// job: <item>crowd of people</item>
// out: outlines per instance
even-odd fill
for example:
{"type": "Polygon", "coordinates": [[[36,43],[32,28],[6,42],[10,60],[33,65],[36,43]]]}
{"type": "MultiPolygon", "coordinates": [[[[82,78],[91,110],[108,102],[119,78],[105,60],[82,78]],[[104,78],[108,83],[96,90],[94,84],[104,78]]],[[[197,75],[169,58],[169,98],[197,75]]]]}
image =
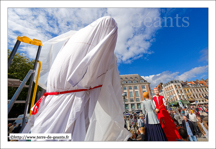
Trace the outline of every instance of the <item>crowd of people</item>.
{"type": "MultiPolygon", "coordinates": [[[[169,114],[177,128],[180,136],[181,136],[181,139],[176,139],[176,141],[197,141],[198,136],[199,137],[205,137],[208,141],[208,104],[204,105],[188,106],[183,108],[179,107],[166,107],[169,114]]],[[[127,130],[131,132],[132,136],[127,140],[129,141],[148,141],[146,137],[145,136],[145,132],[146,118],[144,114],[142,112],[138,114],[136,113],[132,113],[131,111],[131,114],[127,116],[124,116],[125,124],[125,126],[124,126],[127,130]]]]}
{"type": "MultiPolygon", "coordinates": [[[[148,92],[144,92],[143,95],[145,99],[142,103],[142,112],[138,114],[136,113],[131,113],[130,115],[124,116],[124,128],[131,132],[131,136],[127,141],[197,141],[197,137],[205,137],[208,141],[208,105],[201,105],[181,107],[169,107],[168,100],[163,97],[164,96],[159,95],[159,90],[156,88],[153,90],[156,96],[155,96],[151,100],[148,92]]],[[[13,124],[11,123],[8,124],[8,135],[11,133],[19,133],[21,128],[21,124],[16,125],[15,121],[13,124]]]]}

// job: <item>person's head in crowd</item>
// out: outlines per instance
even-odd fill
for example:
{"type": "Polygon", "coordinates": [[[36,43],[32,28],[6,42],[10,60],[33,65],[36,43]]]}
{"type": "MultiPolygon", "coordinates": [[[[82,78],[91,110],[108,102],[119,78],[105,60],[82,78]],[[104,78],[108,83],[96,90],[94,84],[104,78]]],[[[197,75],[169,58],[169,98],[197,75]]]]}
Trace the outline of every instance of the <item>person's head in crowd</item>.
{"type": "Polygon", "coordinates": [[[190,109],[189,113],[192,114],[192,111],[190,109]]]}
{"type": "Polygon", "coordinates": [[[179,135],[181,136],[182,140],[187,141],[188,141],[189,136],[188,136],[187,132],[184,128],[180,128],[179,131],[179,135]]]}
{"type": "Polygon", "coordinates": [[[188,121],[186,116],[183,116],[183,120],[185,120],[187,122],[188,121]]]}
{"type": "Polygon", "coordinates": [[[139,130],[141,134],[145,134],[145,128],[144,127],[140,127],[139,130]]]}
{"type": "Polygon", "coordinates": [[[197,120],[202,123],[202,120],[200,116],[196,116],[197,120]]]}
{"type": "Polygon", "coordinates": [[[144,119],[143,115],[139,115],[140,120],[141,119],[144,119]]]}
{"type": "Polygon", "coordinates": [[[16,122],[14,122],[13,125],[16,126],[16,122]]]}
{"type": "Polygon", "coordinates": [[[12,123],[10,123],[9,122],[8,127],[12,126],[12,123]]]}

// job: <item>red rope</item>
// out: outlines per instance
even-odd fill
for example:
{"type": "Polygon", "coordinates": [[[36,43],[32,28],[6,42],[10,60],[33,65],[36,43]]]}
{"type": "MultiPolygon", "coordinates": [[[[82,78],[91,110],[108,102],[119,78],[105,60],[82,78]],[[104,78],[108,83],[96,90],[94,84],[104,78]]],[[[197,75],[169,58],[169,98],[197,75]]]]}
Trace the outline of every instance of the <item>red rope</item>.
{"type": "Polygon", "coordinates": [[[58,92],[45,92],[41,98],[37,101],[32,111],[32,115],[34,115],[38,112],[39,106],[41,102],[46,96],[51,95],[56,95],[70,93],[76,92],[87,91],[98,88],[102,87],[102,85],[98,85],[100,86],[96,86],[92,88],[86,89],[81,89],[73,90],[58,92]]]}

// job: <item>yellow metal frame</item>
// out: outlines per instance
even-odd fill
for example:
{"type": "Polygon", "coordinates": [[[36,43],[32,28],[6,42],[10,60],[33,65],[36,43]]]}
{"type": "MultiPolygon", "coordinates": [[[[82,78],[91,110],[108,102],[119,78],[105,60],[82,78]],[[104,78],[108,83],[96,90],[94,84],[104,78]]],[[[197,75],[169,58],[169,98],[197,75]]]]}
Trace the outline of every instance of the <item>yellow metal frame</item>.
{"type": "Polygon", "coordinates": [[[25,43],[34,45],[39,46],[43,46],[41,41],[36,39],[31,40],[31,39],[26,36],[19,37],[18,35],[17,40],[21,41],[19,42],[24,42],[25,43]]]}
{"type": "MultiPolygon", "coordinates": [[[[30,109],[34,106],[36,94],[37,89],[38,85],[38,82],[40,74],[41,66],[41,62],[39,60],[37,61],[39,64],[38,71],[36,80],[34,88],[33,96],[32,97],[31,105],[30,109]]],[[[30,110],[29,118],[30,118],[32,111],[30,110]]]]}

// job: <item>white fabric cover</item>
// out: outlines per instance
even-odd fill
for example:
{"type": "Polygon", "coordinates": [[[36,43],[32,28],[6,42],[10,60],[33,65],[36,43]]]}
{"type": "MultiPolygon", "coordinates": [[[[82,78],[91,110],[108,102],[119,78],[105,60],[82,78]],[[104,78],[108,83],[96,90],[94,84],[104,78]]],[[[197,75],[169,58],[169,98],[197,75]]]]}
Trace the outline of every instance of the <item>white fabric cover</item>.
{"type": "MultiPolygon", "coordinates": [[[[42,88],[46,90],[47,82],[47,78],[51,67],[57,55],[61,48],[63,48],[64,44],[66,44],[66,42],[78,31],[73,31],[73,30],[68,32],[51,39],[43,43],[43,44],[39,58],[39,59],[41,62],[41,68],[40,75],[38,83],[42,88]]],[[[37,75],[35,75],[34,81],[36,81],[36,79],[37,75]]],[[[37,66],[36,72],[38,72],[38,68],[37,66]]]]}
{"type": "MultiPolygon", "coordinates": [[[[47,79],[47,86],[46,91],[49,92],[64,91],[78,89],[86,89],[100,85],[104,85],[102,87],[88,91],[57,95],[51,96],[47,96],[41,103],[37,114],[31,116],[26,126],[23,131],[23,133],[27,133],[31,131],[31,133],[71,133],[72,141],[125,141],[132,135],[124,128],[123,109],[123,101],[121,95],[120,79],[117,64],[117,59],[114,54],[117,37],[117,23],[110,17],[104,17],[97,20],[91,24],[72,35],[64,45],[59,51],[50,69],[47,79]]],[[[54,44],[52,49],[55,49],[54,44]]]]}

